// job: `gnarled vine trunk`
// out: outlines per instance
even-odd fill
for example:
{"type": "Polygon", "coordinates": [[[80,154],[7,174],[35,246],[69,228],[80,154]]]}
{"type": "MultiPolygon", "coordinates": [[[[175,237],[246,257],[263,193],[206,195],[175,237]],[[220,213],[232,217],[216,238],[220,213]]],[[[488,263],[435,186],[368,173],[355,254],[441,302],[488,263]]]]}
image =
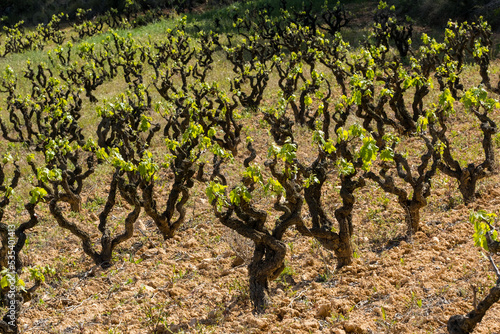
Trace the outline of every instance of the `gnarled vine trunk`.
{"type": "Polygon", "coordinates": [[[500,279],[498,279],[495,286],[491,288],[489,294],[477,305],[476,309],[470,312],[466,315],[455,315],[450,318],[447,323],[447,329],[450,334],[465,334],[472,333],[477,324],[482,320],[486,312],[493,304],[497,303],[500,299],[500,279]]]}
{"type": "Polygon", "coordinates": [[[277,278],[283,270],[285,266],[284,262],[286,253],[286,246],[282,241],[276,240],[270,240],[267,238],[266,242],[262,243],[256,243],[252,260],[248,267],[249,273],[249,287],[250,295],[254,308],[257,313],[262,313],[269,305],[269,297],[268,293],[269,287],[269,282],[277,278]]]}

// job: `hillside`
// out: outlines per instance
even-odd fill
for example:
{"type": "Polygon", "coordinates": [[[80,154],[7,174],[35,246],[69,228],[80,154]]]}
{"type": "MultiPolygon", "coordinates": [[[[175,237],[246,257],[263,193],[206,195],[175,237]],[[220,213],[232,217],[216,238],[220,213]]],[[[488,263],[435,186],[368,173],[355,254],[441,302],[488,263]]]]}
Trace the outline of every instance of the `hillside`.
{"type": "MultiPolygon", "coordinates": [[[[497,179],[490,179],[491,184],[482,186],[483,198],[469,208],[461,205],[452,209],[443,209],[447,203],[436,198],[431,201],[423,216],[423,232],[419,232],[411,242],[392,240],[402,233],[400,224],[396,224],[402,214],[393,204],[385,208],[374,200],[361,201],[355,215],[355,235],[353,239],[359,255],[352,265],[334,272],[334,256],[316,243],[300,238],[295,231],[289,231],[283,241],[294,245],[287,258],[287,271],[271,285],[271,306],[264,315],[252,316],[247,279],[247,269],[237,255],[250,253],[248,243],[221,226],[205,214],[196,214],[177,236],[165,242],[158,237],[154,227],[145,219],[137,223],[136,234],[144,245],[134,256],[132,243],[118,250],[114,266],[106,271],[95,267],[83,256],[75,238],[57,231],[48,223],[30,237],[30,259],[33,264],[51,263],[61,280],[52,279],[38,291],[36,298],[26,305],[21,317],[21,327],[25,333],[144,333],[156,328],[156,333],[182,332],[189,333],[446,333],[446,322],[451,315],[464,314],[472,308],[473,298],[472,285],[485,292],[495,281],[488,262],[473,245],[471,224],[466,220],[473,207],[497,212],[500,199],[497,179]],[[377,212],[375,218],[369,218],[372,211],[377,212]]],[[[473,333],[494,333],[500,331],[500,308],[497,303],[473,333]]],[[[198,211],[205,201],[202,197],[196,205],[198,211]]],[[[449,191],[444,186],[436,192],[449,191]]]]}

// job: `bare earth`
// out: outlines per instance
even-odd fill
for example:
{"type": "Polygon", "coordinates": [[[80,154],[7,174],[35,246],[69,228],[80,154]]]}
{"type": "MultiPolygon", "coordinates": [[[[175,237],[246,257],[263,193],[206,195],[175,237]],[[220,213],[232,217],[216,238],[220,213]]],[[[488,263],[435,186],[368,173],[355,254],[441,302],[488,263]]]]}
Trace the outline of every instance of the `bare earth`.
{"type": "MultiPolygon", "coordinates": [[[[31,235],[26,257],[29,265],[52,263],[58,274],[49,278],[33,300],[25,305],[20,321],[24,333],[154,333],[186,332],[192,333],[446,333],[446,322],[451,315],[468,313],[473,307],[473,287],[477,288],[477,301],[481,300],[494,283],[494,275],[487,260],[473,244],[472,237],[473,229],[467,218],[471,209],[484,209],[495,213],[500,203],[500,191],[496,176],[480,184],[481,198],[469,208],[459,205],[451,209],[446,207],[453,198],[454,193],[433,196],[423,215],[423,231],[416,234],[411,241],[397,241],[397,236],[404,233],[402,213],[394,200],[380,204],[375,187],[364,188],[359,198],[375,192],[373,202],[360,202],[354,216],[356,233],[353,241],[357,248],[354,264],[334,272],[334,256],[314,242],[290,230],[285,240],[290,246],[287,257],[287,268],[280,278],[271,284],[272,305],[265,315],[252,316],[248,293],[247,270],[243,259],[251,254],[250,245],[215,221],[209,213],[204,193],[198,193],[191,220],[175,238],[162,242],[153,225],[144,217],[136,227],[136,238],[120,248],[113,266],[106,270],[94,268],[75,238],[47,221],[31,235]],[[139,245],[138,240],[144,245],[134,254],[139,245]]],[[[500,305],[496,305],[487,314],[474,333],[500,333],[500,305]]]]}

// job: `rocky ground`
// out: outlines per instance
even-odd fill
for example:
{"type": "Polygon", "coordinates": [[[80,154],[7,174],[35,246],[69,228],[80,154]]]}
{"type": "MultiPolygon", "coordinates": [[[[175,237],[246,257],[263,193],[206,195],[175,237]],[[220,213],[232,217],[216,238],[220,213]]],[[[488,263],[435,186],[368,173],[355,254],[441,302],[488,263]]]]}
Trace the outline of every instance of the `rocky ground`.
{"type": "MultiPolygon", "coordinates": [[[[162,241],[151,222],[144,218],[136,226],[137,239],[120,248],[112,267],[105,270],[93,266],[74,237],[55,228],[48,220],[31,236],[26,258],[33,264],[54,266],[57,274],[49,277],[34,299],[25,305],[20,321],[24,333],[270,333],[445,333],[447,319],[454,314],[464,314],[472,310],[475,288],[477,300],[481,300],[495,281],[489,262],[473,244],[472,236],[473,230],[468,218],[471,209],[499,210],[500,190],[494,178],[481,185],[481,198],[469,207],[461,205],[449,209],[443,200],[431,200],[423,216],[423,230],[406,241],[398,237],[405,229],[396,219],[401,214],[393,202],[361,203],[355,215],[355,234],[356,258],[353,264],[334,272],[335,257],[311,239],[305,239],[293,230],[284,238],[288,245],[287,266],[280,278],[271,284],[271,306],[264,315],[252,315],[248,292],[246,263],[251,253],[251,244],[216,222],[200,209],[173,240],[162,241]]],[[[489,311],[474,333],[500,333],[500,304],[489,311]]],[[[206,200],[202,193],[197,199],[201,208],[206,200]]],[[[377,190],[368,188],[363,190],[366,194],[377,190]]]]}

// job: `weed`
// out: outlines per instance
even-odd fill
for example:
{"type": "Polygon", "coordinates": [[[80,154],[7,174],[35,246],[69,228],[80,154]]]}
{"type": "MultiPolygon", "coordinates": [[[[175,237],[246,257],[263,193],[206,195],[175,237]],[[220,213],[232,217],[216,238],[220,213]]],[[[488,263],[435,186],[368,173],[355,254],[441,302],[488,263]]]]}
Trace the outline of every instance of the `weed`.
{"type": "Polygon", "coordinates": [[[119,330],[114,328],[111,328],[108,330],[108,334],[121,334],[123,333],[119,330]]]}
{"type": "Polygon", "coordinates": [[[337,322],[344,321],[350,320],[348,315],[347,317],[340,313],[338,313],[332,312],[329,318],[328,319],[329,322],[333,324],[337,322]]]}
{"type": "Polygon", "coordinates": [[[294,246],[292,242],[288,242],[287,245],[290,250],[291,255],[293,258],[294,252],[294,246]]]}
{"type": "Polygon", "coordinates": [[[249,288],[247,284],[243,283],[237,278],[234,279],[234,280],[229,283],[228,284],[228,289],[230,294],[234,291],[238,293],[237,298],[244,301],[249,299],[249,288]]]}
{"type": "Polygon", "coordinates": [[[172,267],[173,268],[172,273],[173,271],[172,283],[174,283],[184,278],[187,274],[188,273],[187,270],[184,271],[176,269],[175,263],[172,267]]]}
{"type": "Polygon", "coordinates": [[[350,312],[352,312],[356,306],[357,305],[354,305],[345,312],[345,314],[341,313],[332,312],[328,320],[329,322],[333,324],[337,322],[350,320],[349,319],[350,317],[350,312]]]}
{"type": "Polygon", "coordinates": [[[385,311],[384,307],[381,307],[381,319],[377,319],[376,321],[377,325],[384,328],[386,331],[390,331],[392,327],[396,324],[397,320],[395,319],[390,320],[385,311]]]}
{"type": "Polygon", "coordinates": [[[97,211],[103,205],[106,203],[106,199],[104,197],[96,196],[91,199],[92,198],[88,198],[86,202],[84,203],[82,207],[87,210],[91,212],[97,211]]]}
{"type": "Polygon", "coordinates": [[[411,298],[405,298],[406,302],[407,302],[406,307],[409,309],[411,309],[415,307],[421,308],[422,306],[422,299],[418,298],[414,291],[411,291],[411,298]]]}
{"type": "Polygon", "coordinates": [[[145,315],[143,322],[149,329],[151,333],[155,334],[164,332],[164,329],[167,325],[167,319],[170,314],[166,308],[172,303],[169,301],[165,301],[155,305],[148,305],[140,309],[145,315]]]}
{"type": "Polygon", "coordinates": [[[317,239],[311,239],[309,240],[310,244],[310,252],[314,254],[315,252],[316,254],[317,250],[321,248],[321,244],[320,243],[317,239]]]}
{"type": "Polygon", "coordinates": [[[287,261],[285,261],[285,267],[282,272],[281,271],[280,277],[287,276],[294,276],[296,273],[294,269],[289,265],[287,261]]]}

